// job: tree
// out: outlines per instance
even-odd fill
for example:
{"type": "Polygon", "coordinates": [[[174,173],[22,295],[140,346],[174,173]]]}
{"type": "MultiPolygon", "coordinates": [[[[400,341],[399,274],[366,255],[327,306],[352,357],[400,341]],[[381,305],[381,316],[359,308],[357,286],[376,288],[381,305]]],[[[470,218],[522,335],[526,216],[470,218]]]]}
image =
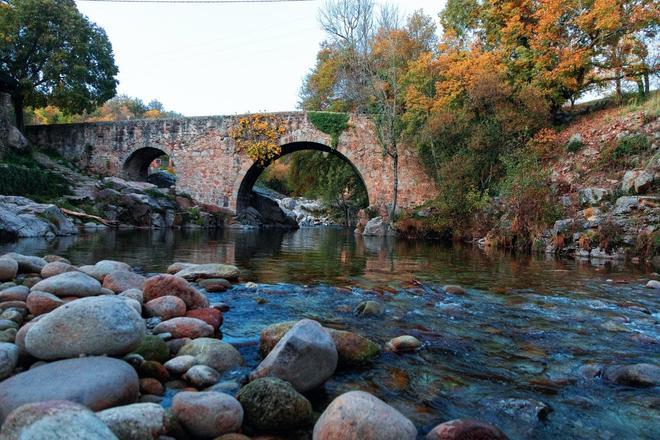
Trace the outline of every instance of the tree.
{"type": "Polygon", "coordinates": [[[118,70],[115,64],[111,45],[104,30],[91,22],[79,12],[73,0],[0,0],[0,66],[17,85],[11,93],[15,109],[17,126],[23,128],[23,106],[42,107],[53,104],[66,113],[79,113],[93,110],[115,95],[117,82],[115,78],[118,70]]]}

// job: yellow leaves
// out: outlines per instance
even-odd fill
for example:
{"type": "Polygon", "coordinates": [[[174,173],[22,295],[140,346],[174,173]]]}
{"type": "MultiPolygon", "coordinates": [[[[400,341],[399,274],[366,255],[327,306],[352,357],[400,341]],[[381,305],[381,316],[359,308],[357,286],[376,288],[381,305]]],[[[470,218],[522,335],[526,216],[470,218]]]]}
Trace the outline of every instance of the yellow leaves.
{"type": "Polygon", "coordinates": [[[236,143],[237,151],[243,151],[252,159],[257,162],[262,166],[266,166],[281,154],[281,148],[279,144],[279,139],[286,131],[286,125],[275,116],[270,115],[255,114],[239,118],[236,124],[229,129],[229,134],[236,143]]]}

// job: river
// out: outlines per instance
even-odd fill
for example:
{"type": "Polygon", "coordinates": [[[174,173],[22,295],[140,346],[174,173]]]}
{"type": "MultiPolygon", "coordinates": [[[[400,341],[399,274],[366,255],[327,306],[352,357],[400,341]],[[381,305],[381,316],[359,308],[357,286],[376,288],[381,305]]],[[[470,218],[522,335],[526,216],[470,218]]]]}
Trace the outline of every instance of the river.
{"type": "Polygon", "coordinates": [[[306,317],[319,320],[326,326],[354,331],[384,345],[390,338],[410,333],[425,343],[417,353],[400,355],[385,352],[367,369],[338,371],[327,383],[324,392],[312,397],[315,408],[320,409],[338,394],[353,389],[363,389],[376,395],[406,414],[424,434],[439,422],[461,417],[479,418],[497,425],[512,438],[657,438],[660,415],[660,398],[657,388],[632,388],[581,378],[576,369],[586,364],[658,363],[660,359],[660,299],[657,292],[643,287],[650,274],[634,266],[602,264],[506,254],[432,242],[357,237],[345,229],[323,228],[294,231],[114,231],[53,239],[25,239],[0,245],[0,251],[40,255],[52,253],[67,257],[75,264],[90,264],[102,259],[121,259],[145,273],[163,272],[174,261],[231,263],[241,267],[243,280],[258,283],[257,289],[239,285],[228,292],[210,295],[211,300],[230,304],[222,329],[226,341],[236,344],[246,360],[245,367],[224,377],[235,381],[257,365],[259,330],[272,323],[306,317]],[[541,422],[519,410],[508,414],[496,401],[511,398],[532,399],[549,405],[553,411],[541,422]],[[366,298],[386,304],[383,317],[357,317],[351,311],[366,298]],[[467,289],[466,295],[445,295],[440,286],[457,283],[467,289]]]}

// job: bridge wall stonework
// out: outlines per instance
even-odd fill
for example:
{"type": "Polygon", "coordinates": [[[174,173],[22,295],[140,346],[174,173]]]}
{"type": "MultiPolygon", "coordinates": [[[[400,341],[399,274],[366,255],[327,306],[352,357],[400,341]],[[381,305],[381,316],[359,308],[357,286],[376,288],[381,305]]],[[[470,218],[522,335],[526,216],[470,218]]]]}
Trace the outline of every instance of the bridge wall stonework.
{"type": "MultiPolygon", "coordinates": [[[[28,126],[26,132],[29,140],[40,148],[53,150],[82,169],[103,176],[129,177],[124,166],[130,158],[144,149],[159,149],[173,159],[177,176],[177,191],[188,193],[200,202],[236,209],[243,180],[256,163],[243,152],[238,150],[228,131],[240,116],[214,116],[159,120],[139,120],[75,124],[28,126]]],[[[376,138],[372,121],[367,116],[351,115],[348,128],[340,137],[336,150],[332,150],[330,136],[317,130],[303,112],[272,114],[284,123],[286,130],[280,139],[284,155],[289,151],[304,149],[315,149],[335,152],[350,162],[360,174],[365,184],[371,206],[383,206],[391,203],[393,174],[390,158],[383,155],[376,138]]],[[[399,207],[410,207],[418,205],[435,196],[436,192],[433,182],[426,176],[415,152],[403,150],[399,157],[399,207]]]]}

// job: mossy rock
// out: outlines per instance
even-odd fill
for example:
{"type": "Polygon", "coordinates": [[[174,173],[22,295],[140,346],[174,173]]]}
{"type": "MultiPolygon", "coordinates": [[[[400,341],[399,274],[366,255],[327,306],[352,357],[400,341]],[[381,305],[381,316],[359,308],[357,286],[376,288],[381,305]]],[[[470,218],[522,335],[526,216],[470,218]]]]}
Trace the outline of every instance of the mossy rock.
{"type": "Polygon", "coordinates": [[[288,431],[308,426],[313,422],[313,415],[311,403],[301,394],[294,389],[288,382],[272,377],[267,377],[253,381],[242,388],[237,395],[237,399],[243,408],[245,423],[258,430],[267,432],[288,431]]]}
{"type": "Polygon", "coordinates": [[[148,361],[156,361],[163,364],[169,360],[170,354],[167,344],[160,337],[153,335],[147,335],[144,339],[139,347],[134,351],[148,361]]]}

